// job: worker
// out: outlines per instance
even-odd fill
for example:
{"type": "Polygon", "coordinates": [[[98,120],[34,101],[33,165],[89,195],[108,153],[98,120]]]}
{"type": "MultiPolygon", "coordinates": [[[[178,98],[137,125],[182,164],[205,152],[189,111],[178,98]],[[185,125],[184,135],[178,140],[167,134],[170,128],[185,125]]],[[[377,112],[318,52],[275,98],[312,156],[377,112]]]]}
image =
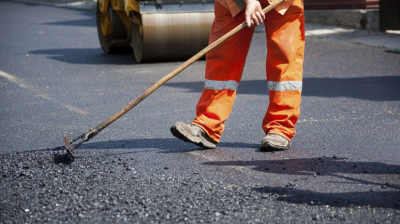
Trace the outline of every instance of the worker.
{"type": "Polygon", "coordinates": [[[205,83],[203,91],[196,107],[196,116],[190,125],[180,122],[175,123],[170,130],[174,136],[184,141],[206,148],[215,148],[220,141],[224,128],[224,124],[230,114],[241,78],[254,30],[254,26],[257,26],[264,22],[267,44],[266,74],[269,93],[269,105],[262,123],[262,128],[266,135],[261,141],[260,151],[267,151],[288,150],[291,146],[291,141],[295,134],[295,125],[299,116],[302,85],[302,76],[305,40],[303,0],[286,0],[265,15],[261,10],[275,0],[216,0],[214,8],[215,18],[211,30],[209,40],[210,44],[246,20],[246,27],[206,55],[205,83]]]}

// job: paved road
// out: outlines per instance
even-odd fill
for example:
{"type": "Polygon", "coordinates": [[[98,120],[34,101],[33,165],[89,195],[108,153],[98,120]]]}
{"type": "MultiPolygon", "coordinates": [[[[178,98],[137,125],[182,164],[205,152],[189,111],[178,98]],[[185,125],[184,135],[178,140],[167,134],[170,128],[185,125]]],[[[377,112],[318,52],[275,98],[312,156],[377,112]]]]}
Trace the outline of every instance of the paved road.
{"type": "Polygon", "coordinates": [[[76,150],[77,156],[73,162],[66,160],[62,143],[64,134],[74,137],[102,122],[182,62],[168,62],[137,64],[131,54],[107,55],[102,53],[97,38],[94,12],[37,5],[0,1],[0,88],[0,173],[0,222],[133,222],[221,222],[225,223],[262,222],[339,222],[396,223],[400,218],[400,129],[400,54],[386,49],[328,39],[308,38],[306,47],[302,109],[293,148],[287,152],[261,153],[257,149],[263,135],[260,124],[268,104],[268,95],[264,73],[265,57],[265,43],[262,31],[255,34],[236,102],[220,145],[216,150],[203,150],[173,138],[168,128],[177,121],[189,122],[194,118],[196,101],[201,93],[205,61],[197,62],[159,89],[130,112],[76,150]]]}

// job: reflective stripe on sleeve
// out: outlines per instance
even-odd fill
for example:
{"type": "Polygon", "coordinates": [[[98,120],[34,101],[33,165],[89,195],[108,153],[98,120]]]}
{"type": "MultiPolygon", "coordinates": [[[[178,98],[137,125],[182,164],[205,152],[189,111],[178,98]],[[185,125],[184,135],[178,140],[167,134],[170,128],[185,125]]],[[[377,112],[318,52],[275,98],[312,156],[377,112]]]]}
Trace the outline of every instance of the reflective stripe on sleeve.
{"type": "Polygon", "coordinates": [[[205,89],[220,90],[226,89],[229,90],[237,91],[239,84],[239,83],[233,80],[224,81],[220,81],[210,80],[206,79],[204,83],[204,87],[205,89]]]}
{"type": "Polygon", "coordinates": [[[294,91],[298,90],[301,91],[302,89],[302,81],[286,81],[280,82],[268,81],[268,87],[269,91],[294,91]]]}

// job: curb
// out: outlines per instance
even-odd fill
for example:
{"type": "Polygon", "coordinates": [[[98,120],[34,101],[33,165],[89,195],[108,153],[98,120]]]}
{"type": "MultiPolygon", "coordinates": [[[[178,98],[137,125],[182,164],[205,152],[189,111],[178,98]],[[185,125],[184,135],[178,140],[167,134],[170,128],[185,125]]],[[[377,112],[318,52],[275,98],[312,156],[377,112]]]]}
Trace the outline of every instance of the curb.
{"type": "Polygon", "coordinates": [[[380,31],[380,17],[378,9],[372,9],[366,10],[359,9],[357,10],[305,10],[305,21],[308,23],[316,23],[326,25],[330,25],[347,27],[359,29],[363,29],[371,31],[380,31]]]}

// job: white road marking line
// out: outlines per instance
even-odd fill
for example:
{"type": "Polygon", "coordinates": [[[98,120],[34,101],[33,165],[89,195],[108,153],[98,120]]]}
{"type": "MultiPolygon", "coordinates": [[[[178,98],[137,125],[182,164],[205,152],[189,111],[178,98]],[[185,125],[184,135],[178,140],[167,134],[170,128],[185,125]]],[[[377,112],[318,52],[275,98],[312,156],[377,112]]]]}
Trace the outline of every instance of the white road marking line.
{"type": "Polygon", "coordinates": [[[61,105],[69,110],[80,114],[85,114],[83,115],[89,114],[89,112],[79,108],[73,106],[68,104],[63,103],[49,96],[45,93],[37,88],[36,88],[25,83],[24,80],[16,77],[1,70],[0,71],[0,76],[4,77],[5,78],[9,81],[15,83],[21,87],[29,90],[35,93],[36,95],[34,96],[38,96],[42,98],[53,102],[61,105]]]}

